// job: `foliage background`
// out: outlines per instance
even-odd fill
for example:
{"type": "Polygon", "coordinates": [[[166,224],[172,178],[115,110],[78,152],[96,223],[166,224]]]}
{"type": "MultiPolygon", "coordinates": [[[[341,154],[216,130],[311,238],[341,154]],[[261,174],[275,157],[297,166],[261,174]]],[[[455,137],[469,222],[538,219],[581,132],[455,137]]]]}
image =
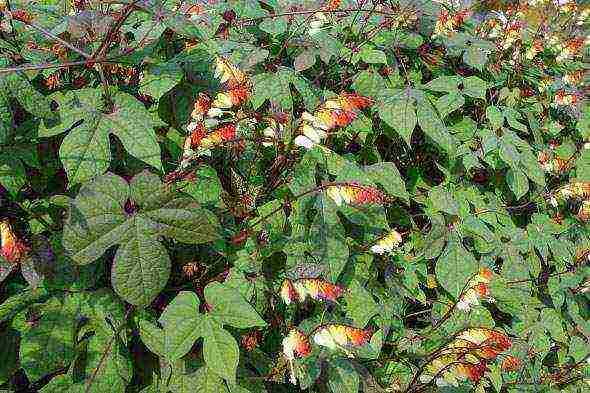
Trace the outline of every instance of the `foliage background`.
{"type": "Polygon", "coordinates": [[[589,387],[589,253],[590,112],[587,101],[588,9],[586,2],[442,3],[425,0],[259,1],[11,1],[0,1],[0,172],[2,215],[26,251],[16,261],[7,259],[8,235],[2,232],[0,382],[5,390],[23,392],[255,392],[536,391],[583,391],[589,387]],[[194,103],[203,91],[214,97],[226,87],[214,73],[220,55],[249,76],[248,100],[207,121],[211,130],[220,122],[237,124],[237,134],[204,154],[187,158],[186,139],[194,103]],[[508,335],[512,346],[486,365],[483,377],[447,387],[421,377],[449,340],[469,327],[490,328],[508,335]],[[297,360],[298,387],[290,384],[281,342],[293,326],[307,334],[324,323],[342,323],[374,332],[369,343],[350,356],[314,346],[311,356],[297,360]],[[310,150],[294,144],[303,115],[343,90],[371,98],[374,103],[310,150]],[[310,301],[286,306],[278,294],[284,278],[319,277],[347,289],[337,302],[310,301]],[[385,203],[367,206],[335,205],[325,188],[352,183],[377,188],[387,196],[385,203]],[[483,266],[494,272],[485,297],[465,311],[456,307],[483,266]],[[403,242],[390,253],[376,255],[369,248],[391,229],[403,234],[403,242]]]}

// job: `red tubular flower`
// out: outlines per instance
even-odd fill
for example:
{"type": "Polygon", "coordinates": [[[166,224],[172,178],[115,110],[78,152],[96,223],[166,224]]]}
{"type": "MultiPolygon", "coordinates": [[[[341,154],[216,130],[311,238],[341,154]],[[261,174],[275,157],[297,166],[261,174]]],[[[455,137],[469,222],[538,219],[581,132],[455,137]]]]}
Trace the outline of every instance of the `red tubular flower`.
{"type": "Polygon", "coordinates": [[[203,116],[208,112],[211,106],[211,98],[205,93],[200,93],[197,99],[194,104],[193,110],[191,116],[194,119],[198,120],[202,120],[203,116]]]}

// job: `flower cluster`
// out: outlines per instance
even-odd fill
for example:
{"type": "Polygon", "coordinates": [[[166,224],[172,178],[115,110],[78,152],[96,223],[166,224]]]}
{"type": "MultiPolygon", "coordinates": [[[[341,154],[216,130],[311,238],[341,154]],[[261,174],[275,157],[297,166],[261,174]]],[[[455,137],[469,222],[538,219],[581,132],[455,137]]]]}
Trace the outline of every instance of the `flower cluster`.
{"type": "Polygon", "coordinates": [[[542,169],[548,173],[556,175],[560,174],[570,169],[572,165],[572,161],[563,159],[555,155],[551,152],[545,151],[541,151],[538,155],[538,162],[542,169]]]}
{"type": "Polygon", "coordinates": [[[326,187],[326,195],[334,201],[337,206],[342,206],[343,203],[353,205],[378,204],[384,204],[387,200],[387,196],[374,187],[360,185],[353,183],[342,185],[334,185],[326,187]]]}
{"type": "Polygon", "coordinates": [[[462,293],[456,306],[459,310],[468,311],[474,306],[479,305],[479,300],[484,299],[489,301],[493,300],[490,296],[490,290],[488,284],[490,283],[494,273],[488,268],[481,268],[479,272],[467,283],[466,290],[462,293]]]}
{"type": "Polygon", "coordinates": [[[357,111],[364,109],[372,105],[374,101],[372,99],[352,93],[342,93],[338,96],[327,100],[315,110],[313,114],[306,112],[302,113],[302,119],[301,124],[298,130],[298,136],[294,139],[295,144],[309,149],[318,144],[328,136],[328,132],[334,129],[344,127],[350,124],[357,116],[357,111]]]}
{"type": "Polygon", "coordinates": [[[452,14],[446,9],[442,9],[437,19],[435,26],[433,37],[440,36],[449,36],[456,32],[465,22],[467,18],[472,14],[467,8],[456,13],[452,14]]]}
{"type": "Polygon", "coordinates": [[[13,231],[11,226],[7,219],[0,222],[0,239],[1,245],[0,252],[0,256],[10,263],[17,263],[25,256],[28,251],[28,247],[19,239],[13,231]]]}
{"type": "MultiPolygon", "coordinates": [[[[350,357],[354,356],[349,350],[363,346],[369,342],[373,333],[371,329],[361,329],[351,326],[339,324],[327,324],[318,326],[311,334],[312,339],[315,344],[333,350],[341,349],[350,357]]],[[[290,382],[296,385],[297,381],[294,369],[294,360],[297,358],[303,358],[309,356],[312,351],[312,347],[309,338],[297,328],[292,328],[282,342],[283,353],[289,364],[290,372],[290,382]]]]}
{"type": "Polygon", "coordinates": [[[381,254],[388,253],[392,251],[399,246],[402,241],[402,237],[400,233],[395,230],[393,230],[387,234],[376,242],[370,249],[373,253],[377,254],[381,254]]]}
{"type": "Polygon", "coordinates": [[[242,105],[251,96],[251,83],[249,77],[226,59],[218,57],[216,61],[215,77],[225,86],[225,90],[218,93],[213,101],[207,93],[200,93],[194,104],[190,122],[186,129],[191,133],[186,139],[184,145],[184,159],[190,157],[194,151],[199,155],[213,148],[235,139],[237,134],[236,124],[232,123],[223,123],[210,130],[205,125],[205,120],[222,116],[223,110],[242,105]]]}
{"type": "Polygon", "coordinates": [[[468,380],[472,382],[478,382],[488,369],[487,365],[501,353],[509,349],[512,344],[508,336],[501,332],[486,328],[469,328],[458,335],[446,346],[438,352],[434,359],[430,360],[420,377],[420,382],[429,383],[433,381],[439,386],[458,386],[460,381],[468,380]]]}
{"type": "Polygon", "coordinates": [[[339,286],[318,278],[304,278],[293,281],[288,279],[286,279],[283,283],[280,290],[281,297],[287,305],[296,301],[303,302],[308,296],[314,300],[325,301],[335,301],[344,293],[344,289],[339,286]]]}
{"type": "Polygon", "coordinates": [[[350,358],[352,355],[349,351],[350,349],[362,346],[368,343],[371,338],[373,333],[371,329],[362,329],[346,325],[338,324],[328,324],[316,328],[312,334],[313,340],[314,343],[332,350],[343,349],[350,358]]]}
{"type": "Polygon", "coordinates": [[[282,341],[283,353],[289,364],[290,374],[290,381],[293,385],[297,383],[294,367],[294,360],[297,358],[302,358],[308,356],[312,350],[311,345],[306,335],[294,327],[282,341]]]}

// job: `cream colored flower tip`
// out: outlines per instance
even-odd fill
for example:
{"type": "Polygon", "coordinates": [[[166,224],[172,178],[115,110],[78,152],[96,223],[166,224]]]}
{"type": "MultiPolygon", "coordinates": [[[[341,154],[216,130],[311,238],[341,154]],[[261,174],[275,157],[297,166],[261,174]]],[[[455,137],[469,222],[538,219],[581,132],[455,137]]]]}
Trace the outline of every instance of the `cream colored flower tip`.
{"type": "Polygon", "coordinates": [[[324,329],[321,329],[315,333],[313,337],[313,341],[318,345],[326,347],[330,349],[334,350],[338,347],[330,332],[324,329]]]}
{"type": "Polygon", "coordinates": [[[194,131],[197,128],[199,123],[197,122],[190,122],[187,126],[187,130],[190,132],[194,131]]]}
{"type": "Polygon", "coordinates": [[[223,110],[222,109],[218,107],[213,107],[215,108],[211,108],[207,113],[207,116],[211,118],[219,117],[223,114],[223,110]]]}
{"type": "Polygon", "coordinates": [[[399,246],[402,241],[402,236],[397,231],[393,230],[389,234],[384,237],[376,242],[370,249],[373,253],[377,254],[381,254],[388,253],[392,251],[399,246]]]}

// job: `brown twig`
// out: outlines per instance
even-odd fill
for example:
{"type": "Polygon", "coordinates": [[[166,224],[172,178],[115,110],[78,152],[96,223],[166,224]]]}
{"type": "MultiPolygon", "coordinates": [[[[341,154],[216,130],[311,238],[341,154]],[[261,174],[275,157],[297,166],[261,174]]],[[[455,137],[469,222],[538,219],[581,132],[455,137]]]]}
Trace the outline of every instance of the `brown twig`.
{"type": "Polygon", "coordinates": [[[77,53],[86,59],[90,59],[92,56],[68,42],[55,35],[49,31],[33,22],[22,19],[18,19],[24,24],[37,30],[46,36],[77,53]]]}

